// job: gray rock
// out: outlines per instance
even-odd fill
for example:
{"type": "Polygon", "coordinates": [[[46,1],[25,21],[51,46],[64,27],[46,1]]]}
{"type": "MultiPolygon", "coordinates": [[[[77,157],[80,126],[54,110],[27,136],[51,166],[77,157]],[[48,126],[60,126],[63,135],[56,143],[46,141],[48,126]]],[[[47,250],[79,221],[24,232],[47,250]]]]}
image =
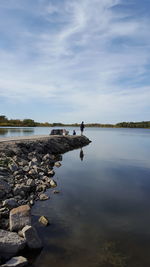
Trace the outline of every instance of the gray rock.
{"type": "Polygon", "coordinates": [[[0,228],[4,230],[8,230],[9,226],[9,220],[6,218],[1,218],[0,221],[0,228]]]}
{"type": "Polygon", "coordinates": [[[47,161],[45,160],[49,159],[49,154],[47,154],[43,156],[42,161],[47,161]]]}
{"type": "Polygon", "coordinates": [[[27,225],[22,229],[22,231],[23,235],[26,240],[28,247],[32,249],[38,249],[42,247],[42,244],[40,239],[35,228],[31,226],[27,225]]]}
{"type": "Polygon", "coordinates": [[[30,209],[29,205],[23,205],[19,207],[11,210],[9,215],[9,219],[10,229],[12,231],[18,231],[22,229],[23,227],[27,225],[31,225],[31,216],[30,209]]]}
{"type": "Polygon", "coordinates": [[[42,216],[39,218],[39,222],[45,226],[47,226],[49,223],[48,219],[44,216],[42,216]]]}
{"type": "Polygon", "coordinates": [[[10,163],[8,166],[11,171],[14,172],[18,170],[18,165],[15,163],[10,163]]]}
{"type": "Polygon", "coordinates": [[[29,170],[28,174],[33,175],[35,175],[37,173],[36,170],[32,169],[30,170],[29,170]]]}
{"type": "Polygon", "coordinates": [[[0,216],[4,218],[8,218],[9,216],[9,209],[5,207],[5,210],[2,210],[1,208],[0,215],[0,216]]]}
{"type": "Polygon", "coordinates": [[[44,175],[44,172],[39,172],[39,177],[40,175],[42,179],[44,175]]]}
{"type": "Polygon", "coordinates": [[[33,179],[28,179],[26,185],[28,185],[30,187],[34,187],[35,185],[35,183],[33,179]]]}
{"type": "Polygon", "coordinates": [[[60,168],[61,164],[60,162],[56,162],[55,161],[54,166],[58,168],[59,166],[60,168]]]}
{"type": "Polygon", "coordinates": [[[29,166],[24,166],[23,169],[24,172],[29,172],[30,169],[29,166]]]}
{"type": "Polygon", "coordinates": [[[5,167],[0,166],[0,171],[1,175],[6,172],[8,172],[8,169],[5,167]]]}
{"type": "Polygon", "coordinates": [[[32,168],[32,167],[37,165],[38,162],[37,161],[35,162],[31,160],[29,163],[29,167],[32,168]]]}
{"type": "Polygon", "coordinates": [[[41,177],[41,180],[45,182],[49,179],[48,177],[44,175],[45,176],[41,177]]]}
{"type": "Polygon", "coordinates": [[[20,174],[19,170],[18,170],[14,172],[13,175],[14,176],[16,176],[20,174]]]}
{"type": "Polygon", "coordinates": [[[32,200],[29,200],[29,203],[32,207],[34,204],[34,200],[30,199],[32,200]]]}
{"type": "Polygon", "coordinates": [[[35,164],[32,168],[34,169],[35,173],[38,173],[38,169],[36,165],[35,164]]]}
{"type": "Polygon", "coordinates": [[[6,207],[2,207],[1,209],[0,207],[0,213],[2,213],[2,212],[6,211],[6,207]]]}
{"type": "Polygon", "coordinates": [[[56,187],[57,185],[56,180],[55,182],[52,178],[50,181],[50,186],[52,187],[56,187]]]}
{"type": "Polygon", "coordinates": [[[7,194],[11,192],[11,186],[5,181],[4,180],[0,180],[0,199],[1,199],[7,194]]]}
{"type": "Polygon", "coordinates": [[[43,201],[46,200],[50,199],[49,198],[46,194],[40,194],[39,199],[43,201]]]}
{"type": "Polygon", "coordinates": [[[27,161],[23,159],[19,162],[17,163],[21,166],[24,166],[28,164],[28,161],[27,161]]]}
{"type": "Polygon", "coordinates": [[[12,258],[4,264],[0,266],[3,267],[22,267],[27,265],[28,263],[27,259],[25,257],[19,256],[18,257],[14,257],[12,258]]]}
{"type": "Polygon", "coordinates": [[[11,198],[9,199],[5,199],[7,200],[3,201],[3,206],[4,206],[11,210],[12,209],[17,207],[18,205],[17,201],[15,200],[17,199],[11,198]]]}
{"type": "Polygon", "coordinates": [[[52,177],[56,174],[55,173],[54,170],[49,170],[48,173],[49,176],[52,177]]]}
{"type": "Polygon", "coordinates": [[[25,205],[28,204],[28,200],[22,199],[18,201],[19,206],[25,205]]]}
{"type": "Polygon", "coordinates": [[[25,239],[19,237],[17,233],[15,233],[3,230],[0,230],[0,254],[4,256],[4,258],[7,258],[14,255],[19,251],[25,247],[26,243],[25,239]]]}
{"type": "Polygon", "coordinates": [[[36,191],[39,192],[44,192],[46,189],[46,185],[42,184],[40,184],[36,187],[36,191]]]}
{"type": "Polygon", "coordinates": [[[55,194],[59,194],[61,192],[58,190],[54,190],[53,193],[55,194]]]}
{"type": "Polygon", "coordinates": [[[21,193],[22,190],[25,194],[30,191],[30,186],[26,185],[22,183],[23,184],[17,184],[14,188],[13,190],[14,196],[22,194],[21,193]]]}
{"type": "Polygon", "coordinates": [[[38,161],[36,157],[34,157],[33,159],[32,157],[32,162],[37,163],[38,161]]]}
{"type": "Polygon", "coordinates": [[[20,182],[22,177],[23,176],[19,174],[15,176],[15,181],[16,181],[20,182]]]}

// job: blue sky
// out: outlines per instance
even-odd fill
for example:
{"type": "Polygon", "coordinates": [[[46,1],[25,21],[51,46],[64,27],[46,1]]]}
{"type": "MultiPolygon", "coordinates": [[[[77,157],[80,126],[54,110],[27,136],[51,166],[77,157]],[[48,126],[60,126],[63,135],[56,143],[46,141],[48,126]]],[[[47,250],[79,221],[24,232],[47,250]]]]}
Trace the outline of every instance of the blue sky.
{"type": "Polygon", "coordinates": [[[150,32],[149,28],[150,22],[150,0],[144,0],[46,0],[0,0],[0,113],[5,115],[9,118],[31,118],[37,121],[62,122],[66,123],[79,122],[83,120],[87,123],[91,122],[112,123],[123,121],[137,121],[150,120],[150,32]]]}

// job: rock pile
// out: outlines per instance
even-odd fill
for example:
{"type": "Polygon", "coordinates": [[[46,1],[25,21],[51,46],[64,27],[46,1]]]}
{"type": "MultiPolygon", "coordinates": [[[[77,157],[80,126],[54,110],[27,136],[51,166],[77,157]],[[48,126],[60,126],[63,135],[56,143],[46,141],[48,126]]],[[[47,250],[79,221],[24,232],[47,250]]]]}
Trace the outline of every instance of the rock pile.
{"type": "MultiPolygon", "coordinates": [[[[0,230],[0,259],[2,259],[2,263],[14,256],[26,246],[31,249],[38,249],[42,247],[42,245],[35,228],[31,226],[31,213],[30,209],[34,202],[38,200],[44,201],[50,197],[45,194],[46,189],[50,188],[54,188],[57,186],[57,182],[53,178],[55,173],[53,168],[62,166],[61,165],[62,156],[59,154],[73,149],[86,145],[90,142],[89,139],[84,136],[65,136],[57,137],[55,136],[42,141],[28,141],[12,143],[0,144],[0,230]]],[[[15,257],[14,258],[2,266],[23,266],[27,264],[27,259],[15,257]],[[11,262],[16,262],[16,265],[11,265],[11,262]]],[[[48,221],[43,215],[39,221],[45,225],[48,225],[48,221]]],[[[54,190],[53,193],[59,193],[59,190],[54,190]]]]}
{"type": "Polygon", "coordinates": [[[52,179],[55,173],[53,169],[54,164],[60,167],[60,163],[56,162],[63,158],[59,155],[56,156],[48,153],[44,155],[37,154],[36,152],[31,152],[26,155],[25,154],[21,157],[17,155],[10,157],[5,155],[1,155],[0,162],[8,162],[7,171],[6,170],[6,165],[0,168],[1,173],[0,180],[0,200],[1,198],[0,215],[1,218],[0,223],[0,228],[7,229],[6,219],[8,219],[9,211],[14,208],[19,206],[27,204],[32,206],[36,200],[45,200],[49,198],[44,192],[45,192],[47,188],[53,188],[57,186],[56,180],[52,179]],[[5,222],[5,228],[4,225],[4,220],[5,222]]]}

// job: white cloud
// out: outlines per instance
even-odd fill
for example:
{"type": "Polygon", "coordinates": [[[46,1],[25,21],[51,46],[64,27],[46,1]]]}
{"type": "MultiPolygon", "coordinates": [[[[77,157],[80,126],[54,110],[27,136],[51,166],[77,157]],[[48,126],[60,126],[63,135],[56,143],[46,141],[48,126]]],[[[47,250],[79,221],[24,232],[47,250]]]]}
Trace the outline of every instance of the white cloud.
{"type": "MultiPolygon", "coordinates": [[[[122,4],[122,0],[79,0],[71,1],[67,0],[55,3],[50,1],[37,1],[37,8],[31,12],[29,3],[23,6],[24,14],[30,16],[30,25],[27,18],[22,19],[20,16],[9,16],[9,23],[5,21],[5,17],[1,22],[0,29],[3,34],[2,39],[8,43],[0,49],[0,97],[11,98],[21,101],[28,101],[28,99],[39,99],[44,102],[45,100],[55,104],[57,99],[63,109],[56,113],[56,117],[63,116],[69,122],[81,120],[81,116],[87,121],[115,122],[127,118],[126,120],[135,119],[145,110],[145,105],[148,106],[149,86],[141,85],[143,79],[148,73],[146,66],[148,64],[150,56],[149,51],[149,43],[150,37],[148,25],[148,20],[144,18],[131,18],[131,10],[129,18],[123,9],[118,14],[115,8],[118,4],[122,4]],[[5,23],[13,26],[4,29],[5,23]],[[10,45],[8,41],[10,38],[10,45]]],[[[8,2],[5,2],[5,9],[3,0],[0,5],[7,12],[8,2]]],[[[21,8],[19,0],[15,0],[15,8],[21,8]]],[[[10,10],[14,1],[10,1],[10,10]]]]}

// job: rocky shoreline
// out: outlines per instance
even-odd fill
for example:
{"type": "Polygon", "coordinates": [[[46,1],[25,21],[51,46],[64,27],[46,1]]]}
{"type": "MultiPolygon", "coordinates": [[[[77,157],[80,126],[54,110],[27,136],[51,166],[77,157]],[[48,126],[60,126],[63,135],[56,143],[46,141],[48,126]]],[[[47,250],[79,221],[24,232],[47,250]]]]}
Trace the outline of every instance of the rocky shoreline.
{"type": "MultiPolygon", "coordinates": [[[[55,173],[52,167],[60,167],[62,158],[61,154],[71,150],[79,148],[89,144],[90,140],[84,136],[51,136],[46,138],[38,140],[29,140],[10,142],[1,142],[0,145],[0,263],[2,267],[11,266],[24,266],[28,264],[27,259],[21,256],[15,257],[19,252],[26,247],[30,249],[38,249],[42,247],[41,241],[35,228],[31,224],[31,208],[37,200],[43,201],[48,199],[48,197],[45,193],[46,189],[51,188],[55,188],[57,184],[54,178],[55,173]]],[[[43,216],[38,220],[46,226],[48,223],[47,219],[43,216]]],[[[59,193],[59,190],[54,190],[53,193],[59,193]]]]}

